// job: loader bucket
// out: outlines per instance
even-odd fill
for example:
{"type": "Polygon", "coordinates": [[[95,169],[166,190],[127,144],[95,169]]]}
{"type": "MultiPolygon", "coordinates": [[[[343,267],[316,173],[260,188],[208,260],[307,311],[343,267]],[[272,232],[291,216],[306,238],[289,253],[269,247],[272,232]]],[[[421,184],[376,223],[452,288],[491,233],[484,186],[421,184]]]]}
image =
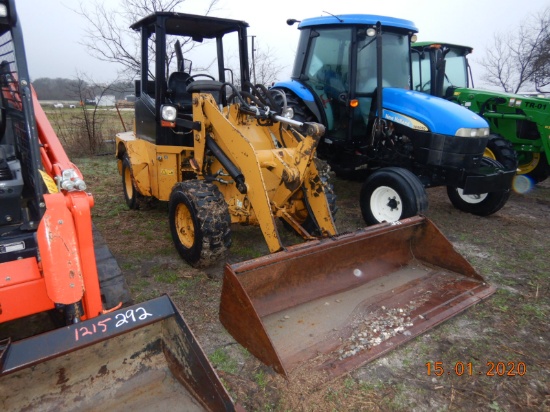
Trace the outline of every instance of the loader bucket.
{"type": "Polygon", "coordinates": [[[161,410],[212,411],[235,410],[232,401],[186,323],[169,298],[164,296],[159,298],[110,313],[76,324],[13,343],[4,345],[4,363],[0,375],[0,404],[2,410],[99,410],[112,411],[161,410]]]}
{"type": "Polygon", "coordinates": [[[278,253],[225,267],[220,309],[220,321],[237,341],[263,362],[287,378],[295,369],[326,372],[328,378],[334,378],[352,370],[382,355],[487,297],[495,291],[453,247],[431,221],[424,217],[416,216],[393,224],[385,223],[373,226],[351,233],[294,246],[278,253]]]}

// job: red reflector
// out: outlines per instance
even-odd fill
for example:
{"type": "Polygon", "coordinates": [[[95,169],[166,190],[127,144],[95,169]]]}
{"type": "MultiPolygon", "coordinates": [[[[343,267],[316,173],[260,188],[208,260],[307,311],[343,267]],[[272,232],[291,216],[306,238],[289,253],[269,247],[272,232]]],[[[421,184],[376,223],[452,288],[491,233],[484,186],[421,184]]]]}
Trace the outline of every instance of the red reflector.
{"type": "Polygon", "coordinates": [[[161,120],[161,127],[168,127],[173,128],[177,125],[176,124],[175,122],[170,122],[165,120],[161,120]]]}

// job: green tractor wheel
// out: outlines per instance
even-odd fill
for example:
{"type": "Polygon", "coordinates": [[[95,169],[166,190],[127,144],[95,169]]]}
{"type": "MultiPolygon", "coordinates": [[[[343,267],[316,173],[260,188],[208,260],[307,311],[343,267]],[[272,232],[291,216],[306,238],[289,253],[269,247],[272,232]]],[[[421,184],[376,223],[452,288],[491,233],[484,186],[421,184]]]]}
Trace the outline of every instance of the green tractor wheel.
{"type": "Polygon", "coordinates": [[[506,170],[517,170],[518,166],[518,157],[516,152],[512,144],[507,140],[500,136],[496,135],[490,135],[488,143],[484,153],[484,157],[487,157],[497,161],[503,165],[506,170]]]}
{"type": "Polygon", "coordinates": [[[520,154],[520,160],[518,168],[518,174],[528,175],[535,183],[539,183],[545,180],[550,174],[550,166],[546,157],[544,153],[524,152],[520,154]]]}

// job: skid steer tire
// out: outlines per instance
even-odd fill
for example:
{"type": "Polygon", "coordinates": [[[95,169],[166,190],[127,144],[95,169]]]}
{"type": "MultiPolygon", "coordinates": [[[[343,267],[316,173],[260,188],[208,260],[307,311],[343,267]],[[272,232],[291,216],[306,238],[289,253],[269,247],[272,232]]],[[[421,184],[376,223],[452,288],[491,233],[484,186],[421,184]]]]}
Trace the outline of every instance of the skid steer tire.
{"type": "Polygon", "coordinates": [[[490,135],[485,151],[484,156],[495,160],[499,162],[504,166],[505,170],[517,170],[518,166],[518,159],[517,154],[513,146],[509,141],[498,135],[490,135]]]}
{"type": "Polygon", "coordinates": [[[205,267],[214,263],[225,255],[231,243],[231,221],[227,205],[219,189],[213,184],[200,180],[189,180],[175,185],[169,198],[169,222],[172,238],[177,251],[184,260],[194,267],[205,267]]]}
{"type": "Polygon", "coordinates": [[[140,195],[133,181],[133,176],[132,172],[131,163],[127,153],[124,153],[122,160],[122,182],[124,198],[127,205],[130,209],[135,210],[139,209],[139,199],[140,195]]]}
{"type": "MultiPolygon", "coordinates": [[[[509,198],[511,191],[510,189],[497,192],[492,192],[476,195],[464,195],[462,189],[450,186],[447,186],[447,193],[450,200],[454,207],[461,211],[480,216],[488,216],[495,213],[503,207],[509,198]]],[[[490,158],[485,157],[481,160],[491,166],[503,168],[502,164],[497,161],[490,158]]]]}
{"type": "Polygon", "coordinates": [[[103,237],[94,225],[92,227],[93,231],[94,249],[100,286],[102,302],[105,309],[109,310],[115,307],[120,303],[124,305],[131,304],[132,300],[128,285],[116,260],[103,237]]]}
{"type": "Polygon", "coordinates": [[[373,172],[366,180],[362,186],[360,194],[360,206],[363,218],[368,226],[386,221],[391,222],[414,216],[424,212],[428,209],[428,200],[426,192],[418,177],[408,170],[397,167],[386,167],[373,172]]]}

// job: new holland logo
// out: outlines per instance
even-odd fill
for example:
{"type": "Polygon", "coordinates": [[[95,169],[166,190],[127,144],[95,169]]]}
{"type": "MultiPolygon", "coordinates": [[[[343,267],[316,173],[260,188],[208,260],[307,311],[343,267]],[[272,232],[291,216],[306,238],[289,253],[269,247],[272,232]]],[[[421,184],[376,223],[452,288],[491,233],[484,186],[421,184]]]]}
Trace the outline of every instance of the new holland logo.
{"type": "Polygon", "coordinates": [[[412,129],[423,131],[428,131],[428,127],[422,123],[408,116],[391,111],[387,110],[383,110],[383,118],[403,125],[412,129]]]}
{"type": "Polygon", "coordinates": [[[161,169],[161,175],[167,176],[171,176],[175,174],[174,170],[172,169],[161,169]]]}

